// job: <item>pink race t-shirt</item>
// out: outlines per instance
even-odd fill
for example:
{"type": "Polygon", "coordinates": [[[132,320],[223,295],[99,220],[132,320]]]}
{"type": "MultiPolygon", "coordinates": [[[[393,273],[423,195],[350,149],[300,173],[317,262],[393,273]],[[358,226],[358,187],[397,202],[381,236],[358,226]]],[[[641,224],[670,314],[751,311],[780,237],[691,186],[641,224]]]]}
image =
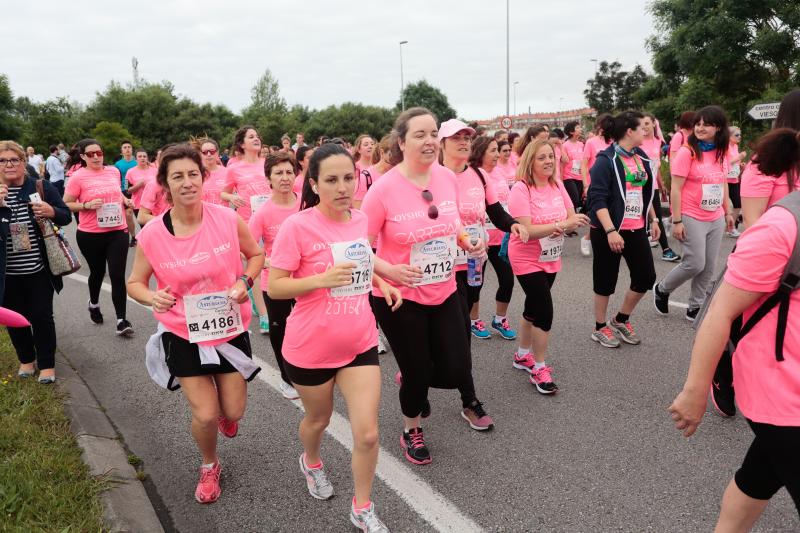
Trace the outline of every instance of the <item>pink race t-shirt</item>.
{"type": "Polygon", "coordinates": [[[752,161],[747,164],[741,178],[741,197],[746,198],[760,198],[769,197],[768,205],[772,205],[790,192],[787,174],[784,173],[777,177],[773,176],[768,176],[762,173],[757,164],[752,161]]]}
{"type": "MultiPolygon", "coordinates": [[[[518,181],[510,191],[509,204],[510,213],[512,217],[530,217],[532,225],[538,225],[549,224],[566,220],[568,215],[568,211],[573,205],[562,182],[556,181],[555,185],[549,185],[545,187],[529,187],[524,181],[518,181]]],[[[527,243],[523,243],[518,237],[512,234],[509,241],[508,254],[513,273],[519,275],[540,271],[548,273],[554,273],[561,270],[561,258],[551,261],[541,261],[542,245],[539,239],[530,238],[527,243]]]]}
{"type": "MultiPolygon", "coordinates": [[[[375,319],[369,303],[369,293],[352,296],[332,297],[329,289],[316,289],[308,293],[296,297],[296,304],[288,318],[283,346],[283,357],[292,365],[303,368],[337,368],[349,364],[358,355],[377,345],[377,331],[375,319]]],[[[368,224],[366,216],[360,210],[350,209],[351,219],[346,222],[335,222],[324,215],[316,208],[310,208],[290,216],[283,222],[275,238],[270,262],[272,267],[291,272],[293,278],[303,278],[326,272],[333,264],[333,256],[330,245],[334,243],[345,243],[367,238],[368,224]]]]}
{"type": "Polygon", "coordinates": [[[581,172],[580,171],[584,150],[584,143],[580,141],[565,141],[563,144],[563,151],[567,154],[569,161],[565,163],[561,163],[563,179],[582,180],[581,172]]]}
{"type": "MultiPolygon", "coordinates": [[[[432,204],[438,207],[438,218],[432,219],[428,216],[430,204],[422,197],[422,189],[408,180],[397,166],[390,170],[369,190],[362,205],[362,210],[367,214],[369,221],[369,235],[377,237],[377,255],[392,265],[410,264],[412,248],[415,243],[418,248],[426,246],[419,243],[430,243],[432,247],[438,247],[451,236],[457,238],[462,226],[459,217],[458,205],[459,187],[456,177],[449,169],[435,163],[430,167],[430,177],[427,189],[433,196],[432,204]]],[[[398,287],[404,299],[425,305],[439,305],[456,291],[455,272],[438,282],[421,285],[414,288],[398,285],[391,280],[385,280],[398,287]]],[[[442,262],[452,261],[450,268],[454,267],[456,251],[452,250],[452,257],[442,262]]],[[[375,296],[381,296],[379,292],[374,291],[375,296]]]]}
{"type": "Polygon", "coordinates": [[[669,155],[670,161],[675,155],[679,149],[687,143],[689,134],[683,131],[677,131],[673,136],[669,144],[669,155]]]}
{"type": "Polygon", "coordinates": [[[300,198],[295,195],[295,200],[291,206],[282,206],[269,201],[262,206],[250,219],[248,223],[248,227],[256,242],[263,241],[263,248],[266,259],[261,277],[262,289],[266,290],[268,281],[269,267],[269,259],[272,254],[273,242],[282,223],[291,215],[298,212],[300,203],[300,198]]]}
{"type": "MultiPolygon", "coordinates": [[[[130,189],[130,187],[144,181],[145,185],[151,181],[155,181],[155,177],[158,169],[153,165],[143,169],[138,166],[129,169],[125,176],[130,189]]],[[[131,200],[133,203],[135,209],[139,209],[141,204],[141,199],[144,192],[144,187],[138,189],[131,194],[131,200]]]]}
{"type": "Polygon", "coordinates": [[[699,221],[707,222],[716,220],[724,216],[724,189],[728,167],[727,156],[721,161],[716,160],[716,151],[701,152],[700,159],[695,158],[687,145],[680,148],[671,161],[671,175],[684,177],[685,181],[681,193],[681,215],[689,216],[699,221]]]}
{"type": "MultiPolygon", "coordinates": [[[[783,349],[784,361],[776,361],[775,347],[778,307],[773,308],[738,344],[733,356],[733,372],[737,403],[745,417],[755,422],[784,426],[800,426],[800,291],[792,291],[783,349]]],[[[795,244],[797,235],[797,225],[791,213],[780,207],[767,209],[763,216],[738,239],[736,250],[728,257],[728,266],[724,280],[740,290],[764,293],[743,315],[745,323],[766,298],[776,291],[795,244]]]]}
{"type": "MultiPolygon", "coordinates": [[[[727,174],[727,179],[728,183],[739,183],[739,176],[741,172],[741,161],[734,163],[729,164],[729,170],[727,174]]],[[[729,162],[736,158],[739,154],[738,145],[730,141],[727,155],[729,162]]]]}
{"type": "Polygon", "coordinates": [[[226,187],[232,187],[241,199],[245,201],[246,205],[236,210],[246,223],[252,214],[252,205],[256,205],[257,202],[254,197],[263,199],[271,195],[271,189],[264,173],[264,160],[260,159],[254,163],[248,163],[242,160],[233,167],[229,165],[227,168],[226,187]]]}
{"type": "Polygon", "coordinates": [[[102,199],[104,207],[97,210],[80,210],[78,230],[89,233],[98,233],[122,230],[127,231],[127,226],[123,196],[120,189],[120,171],[114,166],[105,166],[102,170],[96,171],[83,167],[73,172],[65,187],[65,194],[76,198],[76,202],[85,203],[97,199],[102,199]],[[101,227],[98,223],[97,216],[101,211],[108,215],[119,215],[120,223],[109,227],[101,227]]]}
{"type": "MultiPolygon", "coordinates": [[[[163,214],[146,225],[137,236],[137,240],[153,270],[158,289],[169,286],[171,294],[176,297],[176,304],[165,313],[152,313],[170,332],[188,341],[189,335],[184,300],[185,296],[228,291],[245,272],[240,257],[240,246],[238,234],[238,216],[230,209],[203,202],[203,218],[199,229],[191,236],[177,237],[168,231],[163,221],[163,214]]],[[[249,300],[239,306],[243,326],[246,331],[251,318],[251,308],[249,300]]],[[[238,335],[234,333],[228,337],[197,343],[211,346],[224,343],[238,335]]]]}
{"type": "Polygon", "coordinates": [[[227,168],[219,164],[214,171],[209,172],[208,176],[203,183],[203,201],[218,205],[226,206],[226,202],[222,201],[221,194],[226,184],[227,176],[227,168]]]}
{"type": "Polygon", "coordinates": [[[597,155],[599,152],[607,148],[611,145],[611,142],[606,142],[602,136],[597,135],[589,139],[588,139],[584,146],[583,159],[587,160],[587,182],[591,183],[591,177],[589,172],[596,161],[597,155]]]}
{"type": "MultiPolygon", "coordinates": [[[[458,211],[463,226],[480,226],[480,230],[484,230],[488,219],[486,215],[486,206],[498,202],[498,196],[490,179],[485,171],[481,170],[485,184],[472,167],[468,166],[466,170],[456,175],[459,191],[458,211]]],[[[456,264],[456,271],[467,270],[467,264],[456,264]]]]}
{"type": "Polygon", "coordinates": [[[660,171],[661,159],[661,140],[655,137],[648,139],[644,139],[640,147],[645,153],[650,161],[649,164],[651,172],[655,178],[659,188],[661,187],[660,171]]]}
{"type": "MultiPolygon", "coordinates": [[[[507,213],[509,210],[509,196],[510,190],[507,184],[506,176],[501,172],[497,172],[497,165],[490,173],[486,174],[487,183],[491,185],[498,200],[507,213]]],[[[487,232],[489,237],[488,246],[501,246],[504,232],[495,228],[491,222],[487,220],[487,232]]]]}
{"type": "MultiPolygon", "coordinates": [[[[514,185],[516,178],[517,165],[510,158],[504,165],[500,160],[491,173],[503,177],[506,182],[506,188],[509,189],[514,185]]],[[[499,181],[497,181],[495,187],[497,189],[499,185],[499,181]]]]}
{"type": "Polygon", "coordinates": [[[140,207],[148,209],[153,216],[159,216],[168,210],[171,207],[166,198],[166,194],[162,186],[156,181],[154,180],[147,183],[142,196],[140,207]]]}
{"type": "Polygon", "coordinates": [[[301,173],[296,176],[293,187],[293,191],[298,195],[302,195],[302,192],[305,178],[303,173],[301,173]]]}
{"type": "Polygon", "coordinates": [[[359,179],[355,193],[354,200],[362,201],[368,190],[383,174],[378,169],[376,165],[373,165],[362,171],[359,171],[359,179]],[[369,183],[365,172],[369,174],[369,183]]]}

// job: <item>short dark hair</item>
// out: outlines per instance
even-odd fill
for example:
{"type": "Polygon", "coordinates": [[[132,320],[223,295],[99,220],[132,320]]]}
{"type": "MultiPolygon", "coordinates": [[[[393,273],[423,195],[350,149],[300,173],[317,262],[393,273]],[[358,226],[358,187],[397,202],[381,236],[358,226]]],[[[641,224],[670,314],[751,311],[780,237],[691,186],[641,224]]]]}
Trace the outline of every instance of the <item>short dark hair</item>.
{"type": "Polygon", "coordinates": [[[244,125],[238,129],[235,133],[234,138],[234,146],[233,146],[235,154],[244,154],[243,150],[240,146],[243,145],[245,137],[248,131],[252,130],[256,131],[256,134],[260,136],[255,126],[249,125],[244,125]]]}
{"type": "Polygon", "coordinates": [[[133,145],[131,141],[126,139],[127,140],[123,140],[120,144],[120,147],[124,146],[125,144],[129,144],[133,149],[133,145]]]}
{"type": "Polygon", "coordinates": [[[574,133],[580,123],[577,121],[571,121],[566,124],[564,128],[564,132],[567,137],[567,138],[571,138],[573,133],[574,133]]]}
{"type": "Polygon", "coordinates": [[[469,164],[478,175],[481,176],[480,169],[483,163],[483,159],[491,144],[492,143],[498,144],[498,141],[492,137],[481,136],[474,139],[472,143],[470,156],[468,162],[469,164]]]}
{"type": "Polygon", "coordinates": [[[318,181],[321,162],[330,157],[338,155],[346,155],[353,163],[355,170],[355,164],[349,151],[341,145],[333,142],[327,142],[315,150],[309,163],[309,168],[305,171],[300,209],[302,210],[316,206],[319,202],[319,196],[313,192],[309,180],[318,181]]]}
{"type": "Polygon", "coordinates": [[[311,146],[306,145],[298,147],[296,154],[296,166],[298,173],[300,170],[304,171],[306,170],[302,168],[301,163],[305,158],[306,153],[310,150],[312,150],[315,148],[311,146]]]}
{"type": "Polygon", "coordinates": [[[164,190],[168,192],[167,176],[168,166],[170,162],[183,159],[189,159],[196,163],[204,180],[207,176],[207,172],[202,163],[202,158],[200,153],[190,143],[175,143],[167,145],[162,150],[156,177],[157,182],[164,190]]]}
{"type": "Polygon", "coordinates": [[[55,144],[49,146],[49,151],[51,154],[57,151],[58,151],[58,149],[57,145],[53,145],[55,144]]]}
{"type": "MultiPolygon", "coordinates": [[[[716,146],[716,160],[721,162],[726,157],[730,138],[730,132],[727,118],[721,107],[713,105],[704,107],[695,113],[692,128],[702,120],[706,124],[712,125],[720,128],[713,139],[716,146]]],[[[699,141],[693,132],[688,136],[687,143],[694,154],[698,157],[701,152],[699,145],[699,141]]]]}
{"type": "MultiPolygon", "coordinates": [[[[613,123],[611,126],[609,134],[611,138],[616,142],[618,142],[624,138],[629,129],[636,129],[644,117],[644,114],[638,111],[628,110],[618,114],[612,119],[613,123]]],[[[606,133],[606,128],[604,125],[604,133],[606,133]]]]}
{"type": "Polygon", "coordinates": [[[297,165],[294,156],[289,152],[282,152],[278,151],[269,154],[265,159],[264,166],[265,177],[269,182],[271,171],[272,169],[279,164],[287,162],[291,163],[295,174],[297,171],[297,165]]]}

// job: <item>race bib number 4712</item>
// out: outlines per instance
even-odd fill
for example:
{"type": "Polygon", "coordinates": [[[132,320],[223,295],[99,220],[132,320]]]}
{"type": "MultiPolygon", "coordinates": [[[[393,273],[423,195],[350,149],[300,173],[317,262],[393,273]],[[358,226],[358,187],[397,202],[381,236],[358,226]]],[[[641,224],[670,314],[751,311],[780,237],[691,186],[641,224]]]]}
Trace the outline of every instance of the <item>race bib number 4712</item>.
{"type": "Polygon", "coordinates": [[[449,235],[417,243],[412,246],[410,260],[410,266],[421,268],[423,276],[418,285],[424,285],[437,283],[449,280],[454,269],[457,248],[455,235],[449,235]]]}

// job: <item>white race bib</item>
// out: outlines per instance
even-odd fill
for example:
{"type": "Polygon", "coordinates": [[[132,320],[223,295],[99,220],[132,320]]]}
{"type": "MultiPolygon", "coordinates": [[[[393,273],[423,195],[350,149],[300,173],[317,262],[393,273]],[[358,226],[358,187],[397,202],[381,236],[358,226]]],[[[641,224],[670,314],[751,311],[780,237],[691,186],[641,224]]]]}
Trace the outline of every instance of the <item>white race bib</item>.
{"type": "Polygon", "coordinates": [[[123,222],[122,209],[122,205],[119,203],[104,203],[96,212],[98,226],[102,228],[107,228],[120,226],[123,222]]]}
{"type": "Polygon", "coordinates": [[[637,220],[642,217],[643,209],[642,189],[628,189],[626,192],[626,197],[624,219],[630,219],[637,220]]]}
{"type": "MultiPolygon", "coordinates": [[[[482,224],[474,224],[472,225],[465,226],[464,230],[468,233],[471,240],[479,239],[485,239],[485,232],[482,224]]],[[[457,246],[456,251],[456,258],[455,265],[465,265],[467,262],[469,253],[457,246]]]]}
{"type": "Polygon", "coordinates": [[[226,290],[218,292],[195,295],[187,295],[183,297],[186,319],[190,342],[194,343],[217,340],[240,334],[244,331],[240,310],[240,305],[228,297],[226,290]]]}
{"type": "Polygon", "coordinates": [[[371,291],[374,267],[373,254],[367,239],[359,239],[354,241],[334,243],[330,244],[334,265],[351,262],[358,265],[352,272],[352,283],[345,286],[330,289],[330,297],[345,297],[366,294],[371,291]]]}
{"type": "Polygon", "coordinates": [[[424,275],[418,285],[427,285],[446,281],[451,278],[455,262],[457,248],[455,235],[449,235],[417,243],[412,246],[410,257],[410,266],[420,268],[424,275]]]}
{"type": "Polygon", "coordinates": [[[740,166],[737,162],[737,164],[732,165],[727,175],[727,178],[732,179],[736,179],[739,177],[740,171],[740,166]]]}
{"type": "Polygon", "coordinates": [[[564,238],[563,234],[554,237],[550,236],[538,239],[541,247],[541,251],[539,259],[540,262],[553,262],[558,260],[562,254],[563,248],[564,238]]]}
{"type": "Polygon", "coordinates": [[[702,184],[702,190],[701,209],[708,211],[715,211],[722,206],[723,194],[723,185],[720,183],[714,183],[710,184],[702,184]]]}
{"type": "Polygon", "coordinates": [[[261,194],[259,195],[254,195],[250,197],[250,202],[251,211],[254,215],[262,205],[263,205],[269,200],[270,196],[265,194],[261,194]]]}
{"type": "Polygon", "coordinates": [[[573,160],[571,164],[571,173],[574,174],[580,174],[581,168],[581,161],[579,160],[573,160]]]}

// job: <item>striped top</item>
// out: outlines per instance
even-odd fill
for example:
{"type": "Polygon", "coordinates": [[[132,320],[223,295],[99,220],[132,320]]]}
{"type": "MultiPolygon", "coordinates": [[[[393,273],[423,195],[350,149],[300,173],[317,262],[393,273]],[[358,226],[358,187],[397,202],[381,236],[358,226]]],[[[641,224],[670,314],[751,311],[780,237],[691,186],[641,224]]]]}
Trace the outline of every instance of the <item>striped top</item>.
{"type": "Polygon", "coordinates": [[[33,226],[36,222],[31,216],[28,204],[17,200],[22,187],[8,187],[8,194],[6,198],[6,204],[11,210],[11,236],[6,242],[6,251],[7,257],[6,274],[11,276],[32,274],[41,271],[44,267],[38,240],[33,226]],[[27,227],[27,239],[30,244],[30,250],[14,251],[14,242],[25,242],[26,236],[22,234],[15,236],[15,228],[24,231],[27,227]],[[25,225],[21,227],[16,225],[25,225]]]}

